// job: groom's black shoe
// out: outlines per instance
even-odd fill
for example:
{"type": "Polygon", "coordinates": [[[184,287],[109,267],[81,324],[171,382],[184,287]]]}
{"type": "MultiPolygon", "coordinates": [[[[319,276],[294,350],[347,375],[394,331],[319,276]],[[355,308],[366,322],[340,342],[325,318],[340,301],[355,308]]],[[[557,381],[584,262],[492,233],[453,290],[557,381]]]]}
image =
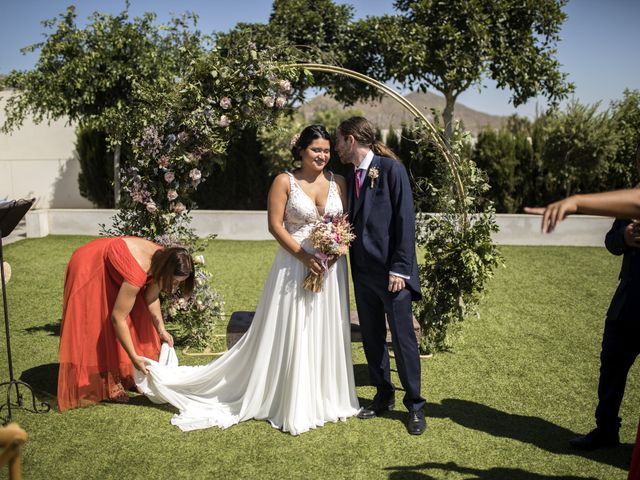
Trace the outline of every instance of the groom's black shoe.
{"type": "Polygon", "coordinates": [[[395,407],[395,401],[394,399],[383,401],[377,400],[374,398],[373,402],[369,405],[363,408],[358,412],[357,417],[361,419],[370,419],[380,415],[385,412],[391,410],[395,407]]]}
{"type": "Polygon", "coordinates": [[[409,412],[406,426],[409,433],[413,435],[421,435],[425,431],[427,427],[424,412],[421,410],[409,412]]]}
{"type": "Polygon", "coordinates": [[[580,436],[569,440],[569,444],[576,449],[586,451],[590,451],[602,448],[608,448],[620,446],[619,437],[618,429],[608,430],[597,428],[583,436],[580,436]]]}

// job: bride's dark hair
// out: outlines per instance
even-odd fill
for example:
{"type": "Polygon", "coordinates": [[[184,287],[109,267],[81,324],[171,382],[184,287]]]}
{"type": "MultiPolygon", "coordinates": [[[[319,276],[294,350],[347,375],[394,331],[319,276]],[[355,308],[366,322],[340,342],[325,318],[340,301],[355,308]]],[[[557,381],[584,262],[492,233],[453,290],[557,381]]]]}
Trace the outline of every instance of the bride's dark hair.
{"type": "Polygon", "coordinates": [[[331,144],[331,137],[327,130],[323,125],[317,124],[313,124],[304,128],[295,141],[292,146],[291,151],[295,161],[301,160],[301,152],[305,149],[316,139],[323,139],[328,140],[331,144]]]}

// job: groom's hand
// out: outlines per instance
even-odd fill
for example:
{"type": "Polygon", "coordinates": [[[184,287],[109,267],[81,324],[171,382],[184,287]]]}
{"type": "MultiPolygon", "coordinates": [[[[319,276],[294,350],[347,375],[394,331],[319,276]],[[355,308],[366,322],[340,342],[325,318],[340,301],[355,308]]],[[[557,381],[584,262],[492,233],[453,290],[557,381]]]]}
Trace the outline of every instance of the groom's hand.
{"type": "Polygon", "coordinates": [[[389,277],[389,283],[388,290],[393,293],[394,293],[401,291],[404,287],[405,289],[405,280],[402,278],[395,275],[390,274],[389,277]]]}

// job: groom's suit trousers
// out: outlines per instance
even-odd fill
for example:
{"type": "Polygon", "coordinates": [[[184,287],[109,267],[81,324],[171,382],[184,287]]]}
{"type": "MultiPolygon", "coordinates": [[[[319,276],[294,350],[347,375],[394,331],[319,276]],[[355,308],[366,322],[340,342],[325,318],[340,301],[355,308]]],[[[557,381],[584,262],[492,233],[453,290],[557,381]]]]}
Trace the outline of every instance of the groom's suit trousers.
{"type": "Polygon", "coordinates": [[[606,237],[605,245],[610,252],[616,255],[624,255],[620,276],[620,283],[612,299],[608,312],[603,335],[598,393],[599,402],[595,414],[598,427],[607,430],[617,430],[620,426],[619,412],[624,393],[628,373],[640,353],[640,248],[629,247],[624,241],[624,231],[630,220],[616,220],[606,237]]]}

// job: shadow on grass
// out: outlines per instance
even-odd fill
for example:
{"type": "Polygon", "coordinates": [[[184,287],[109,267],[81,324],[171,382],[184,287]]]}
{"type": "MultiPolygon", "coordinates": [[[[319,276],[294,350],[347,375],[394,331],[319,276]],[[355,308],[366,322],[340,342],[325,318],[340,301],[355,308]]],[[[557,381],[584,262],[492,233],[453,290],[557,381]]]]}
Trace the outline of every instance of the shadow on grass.
{"type": "Polygon", "coordinates": [[[56,323],[49,323],[44,325],[31,327],[25,329],[26,332],[31,334],[40,332],[44,332],[52,336],[60,336],[60,330],[61,326],[60,322],[56,323]]]}
{"type": "Polygon", "coordinates": [[[29,384],[33,389],[50,397],[55,398],[57,394],[57,385],[59,366],[57,362],[38,366],[23,371],[19,379],[29,384]]]}
{"type": "MultiPolygon", "coordinates": [[[[439,404],[429,403],[426,408],[427,416],[441,418],[447,418],[467,428],[485,432],[493,436],[513,439],[521,442],[530,444],[554,454],[571,455],[582,457],[622,469],[628,469],[633,444],[624,444],[619,448],[598,450],[591,452],[583,452],[570,448],[568,440],[578,435],[574,432],[538,417],[512,414],[495,409],[472,401],[456,399],[445,399],[439,404]]],[[[510,477],[513,478],[543,478],[537,476],[529,477],[510,477]]],[[[478,477],[482,478],[510,478],[508,477],[478,477]]]]}
{"type": "Polygon", "coordinates": [[[496,467],[485,470],[481,469],[464,467],[452,462],[445,463],[430,462],[412,466],[405,466],[387,467],[386,470],[392,470],[388,478],[391,480],[436,480],[442,478],[441,471],[454,472],[472,476],[464,477],[468,480],[551,480],[555,479],[570,480],[598,480],[593,477],[589,477],[569,476],[565,475],[557,476],[546,475],[515,468],[496,467]],[[435,470],[439,472],[422,472],[425,470],[435,470]]]}

